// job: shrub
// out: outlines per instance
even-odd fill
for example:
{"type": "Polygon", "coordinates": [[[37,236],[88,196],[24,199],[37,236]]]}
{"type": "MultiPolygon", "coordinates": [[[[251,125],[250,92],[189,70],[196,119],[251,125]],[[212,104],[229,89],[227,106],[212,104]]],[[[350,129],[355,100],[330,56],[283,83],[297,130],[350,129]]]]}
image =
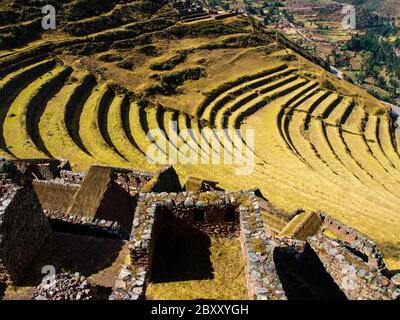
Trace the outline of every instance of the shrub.
{"type": "Polygon", "coordinates": [[[289,62],[292,61],[296,61],[297,59],[295,55],[291,54],[287,54],[280,56],[280,60],[283,61],[289,62]]]}
{"type": "Polygon", "coordinates": [[[64,14],[66,20],[71,21],[75,21],[102,14],[103,13],[112,9],[119,0],[81,0],[79,1],[75,1],[68,5],[64,14]]]}
{"type": "Polygon", "coordinates": [[[184,50],[173,57],[163,62],[151,64],[149,68],[152,70],[163,71],[170,70],[174,69],[177,65],[184,62],[187,58],[191,51],[192,50],[184,50]]]}
{"type": "Polygon", "coordinates": [[[144,34],[134,39],[130,39],[124,40],[115,41],[111,46],[111,48],[116,49],[123,49],[132,48],[138,46],[148,45],[152,43],[152,36],[149,34],[144,34]]]}
{"type": "Polygon", "coordinates": [[[202,23],[187,25],[176,25],[160,33],[160,36],[166,38],[173,38],[196,37],[208,37],[213,36],[233,34],[238,33],[243,33],[243,28],[249,24],[247,22],[243,23],[237,22],[238,23],[225,24],[220,21],[208,21],[202,23]]]}
{"type": "Polygon", "coordinates": [[[324,80],[321,85],[321,87],[331,91],[335,91],[336,89],[336,87],[328,80],[324,80]]]}
{"type": "Polygon", "coordinates": [[[26,24],[10,25],[2,28],[0,38],[2,41],[2,48],[11,48],[22,45],[29,41],[36,39],[40,36],[40,32],[42,31],[41,23],[41,19],[36,19],[26,24]]]}
{"type": "Polygon", "coordinates": [[[133,68],[133,63],[131,61],[127,60],[123,60],[123,61],[117,63],[117,66],[124,69],[132,70],[133,68]]]}
{"type": "Polygon", "coordinates": [[[114,62],[123,60],[124,59],[120,56],[113,54],[103,54],[105,55],[101,55],[98,59],[99,61],[108,62],[114,62]]]}
{"type": "Polygon", "coordinates": [[[262,46],[267,43],[271,42],[271,38],[267,36],[263,35],[253,34],[246,35],[234,36],[219,42],[215,43],[211,43],[200,46],[199,49],[212,50],[219,49],[240,48],[244,48],[262,46]]]}
{"type": "Polygon", "coordinates": [[[69,47],[68,50],[70,53],[78,55],[89,55],[93,54],[97,52],[103,52],[109,50],[109,44],[102,42],[97,42],[99,43],[93,42],[89,42],[87,43],[74,45],[69,47]]]}
{"type": "Polygon", "coordinates": [[[142,97],[140,97],[137,101],[137,105],[141,108],[146,108],[149,104],[149,100],[146,99],[142,97]]]}
{"type": "Polygon", "coordinates": [[[148,45],[143,47],[137,50],[139,51],[139,52],[144,54],[148,56],[157,56],[159,53],[156,47],[152,45],[148,45]]]}
{"type": "Polygon", "coordinates": [[[151,95],[157,94],[170,95],[175,94],[178,87],[188,80],[199,80],[201,76],[205,76],[204,69],[198,67],[194,68],[187,69],[173,73],[160,76],[160,84],[151,87],[146,90],[146,94],[151,95]]]}

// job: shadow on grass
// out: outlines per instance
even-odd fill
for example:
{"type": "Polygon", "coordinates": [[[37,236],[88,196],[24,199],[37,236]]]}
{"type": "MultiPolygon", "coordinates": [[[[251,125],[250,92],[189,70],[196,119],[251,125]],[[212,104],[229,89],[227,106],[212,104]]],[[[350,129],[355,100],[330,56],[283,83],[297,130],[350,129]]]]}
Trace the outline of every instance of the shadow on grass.
{"type": "Polygon", "coordinates": [[[159,283],[181,281],[200,280],[213,279],[213,269],[210,257],[211,253],[210,250],[211,242],[209,236],[203,232],[187,223],[177,219],[172,222],[167,224],[158,231],[153,260],[152,271],[152,283],[159,283]]]}
{"type": "Polygon", "coordinates": [[[39,253],[28,268],[28,272],[24,280],[22,281],[21,286],[37,286],[45,275],[41,273],[43,266],[47,265],[51,265],[55,267],[57,273],[62,272],[79,272],[86,277],[93,275],[111,266],[117,258],[122,247],[122,241],[118,239],[114,239],[63,233],[54,233],[46,242],[42,247],[39,253]]]}

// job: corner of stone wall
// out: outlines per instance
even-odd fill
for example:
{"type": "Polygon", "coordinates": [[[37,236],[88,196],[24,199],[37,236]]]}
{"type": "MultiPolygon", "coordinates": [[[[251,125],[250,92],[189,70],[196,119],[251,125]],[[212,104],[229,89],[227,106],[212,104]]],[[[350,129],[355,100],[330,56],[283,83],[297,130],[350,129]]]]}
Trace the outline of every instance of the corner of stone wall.
{"type": "Polygon", "coordinates": [[[36,255],[40,249],[45,240],[51,235],[52,231],[38,199],[30,182],[24,186],[8,186],[8,191],[0,200],[0,278],[8,284],[18,284],[22,279],[29,264],[36,255]]]}
{"type": "Polygon", "coordinates": [[[339,242],[319,234],[318,236],[309,237],[307,241],[314,252],[316,253],[326,270],[331,276],[340,289],[341,289],[348,299],[355,300],[393,300],[400,299],[400,288],[391,280],[385,276],[378,270],[373,269],[361,258],[354,254],[339,242]]]}
{"type": "Polygon", "coordinates": [[[250,299],[261,300],[285,300],[287,299],[278,275],[274,261],[274,251],[277,244],[267,238],[264,227],[259,204],[255,195],[250,193],[249,198],[251,205],[240,205],[241,235],[242,250],[245,256],[246,264],[246,276],[250,299]]]}

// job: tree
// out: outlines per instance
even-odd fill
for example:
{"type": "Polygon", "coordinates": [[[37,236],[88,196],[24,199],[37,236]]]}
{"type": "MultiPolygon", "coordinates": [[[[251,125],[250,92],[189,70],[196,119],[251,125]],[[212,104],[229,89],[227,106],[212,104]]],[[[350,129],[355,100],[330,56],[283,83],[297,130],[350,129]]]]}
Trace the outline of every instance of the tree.
{"type": "Polygon", "coordinates": [[[357,83],[362,84],[364,84],[365,80],[367,77],[367,73],[365,71],[361,71],[356,74],[356,79],[357,83]]]}
{"type": "Polygon", "coordinates": [[[327,55],[325,60],[325,64],[328,66],[330,66],[331,62],[330,60],[330,56],[328,55],[327,55]]]}
{"type": "Polygon", "coordinates": [[[400,48],[400,36],[398,36],[395,41],[394,44],[396,48],[400,48]]]}
{"type": "Polygon", "coordinates": [[[222,5],[222,1],[220,0],[209,0],[208,5],[213,8],[218,7],[216,6],[220,6],[222,5]]]}

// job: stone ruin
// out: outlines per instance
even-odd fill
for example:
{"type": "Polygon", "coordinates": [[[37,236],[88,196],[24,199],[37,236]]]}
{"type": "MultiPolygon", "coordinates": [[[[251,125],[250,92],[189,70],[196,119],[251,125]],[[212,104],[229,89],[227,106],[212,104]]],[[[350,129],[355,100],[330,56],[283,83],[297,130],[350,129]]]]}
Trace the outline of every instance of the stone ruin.
{"type": "Polygon", "coordinates": [[[0,281],[3,285],[18,284],[29,264],[41,249],[43,243],[52,232],[65,232],[123,239],[127,242],[129,254],[120,271],[109,299],[114,300],[131,300],[146,299],[146,288],[152,280],[153,262],[158,250],[156,244],[161,232],[167,228],[189,228],[207,236],[237,238],[240,242],[249,299],[261,300],[312,299],[400,299],[399,275],[390,276],[376,243],[361,233],[322,212],[311,213],[300,210],[290,213],[275,207],[265,199],[258,190],[226,191],[217,188],[215,182],[189,177],[184,192],[172,166],[156,172],[98,166],[92,166],[86,174],[70,171],[67,161],[12,161],[0,160],[1,179],[0,186],[0,281]]]}
{"type": "Polygon", "coordinates": [[[140,190],[180,190],[179,180],[171,166],[159,172],[155,173],[138,170],[97,166],[92,166],[86,174],[74,172],[59,168],[58,172],[52,173],[57,177],[53,179],[34,179],[32,184],[42,204],[45,213],[54,229],[68,229],[83,233],[106,234],[124,238],[129,234],[133,218],[134,209],[137,199],[137,195],[140,190]]]}
{"type": "Polygon", "coordinates": [[[203,7],[195,1],[185,0],[171,0],[170,3],[180,17],[181,20],[187,22],[210,18],[212,16],[206,11],[205,11],[203,7]]]}
{"type": "Polygon", "coordinates": [[[46,239],[51,233],[51,229],[42,209],[40,202],[31,184],[23,179],[23,177],[12,163],[5,161],[1,161],[0,164],[0,263],[0,283],[7,285],[18,284],[27,268],[29,264],[38,252],[46,239]]]}
{"type": "Polygon", "coordinates": [[[38,285],[34,294],[33,297],[34,300],[92,300],[93,298],[90,283],[85,277],[77,272],[73,274],[65,273],[60,273],[53,276],[48,279],[49,280],[38,285]]]}
{"type": "Polygon", "coordinates": [[[246,264],[245,272],[249,299],[263,300],[314,299],[398,299],[400,294],[398,286],[385,275],[385,266],[381,254],[372,240],[323,213],[313,214],[320,222],[317,232],[309,235],[306,240],[282,237],[267,226],[263,221],[261,208],[266,206],[264,200],[258,197],[256,191],[206,191],[208,192],[154,193],[140,193],[129,244],[130,264],[123,267],[111,298],[116,299],[141,299],[146,297],[146,286],[151,280],[152,260],[154,256],[154,247],[159,229],[165,224],[182,220],[210,235],[222,237],[239,237],[241,244],[243,258],[246,264]],[[351,242],[339,242],[325,236],[322,232],[325,228],[342,233],[351,242]]]}

